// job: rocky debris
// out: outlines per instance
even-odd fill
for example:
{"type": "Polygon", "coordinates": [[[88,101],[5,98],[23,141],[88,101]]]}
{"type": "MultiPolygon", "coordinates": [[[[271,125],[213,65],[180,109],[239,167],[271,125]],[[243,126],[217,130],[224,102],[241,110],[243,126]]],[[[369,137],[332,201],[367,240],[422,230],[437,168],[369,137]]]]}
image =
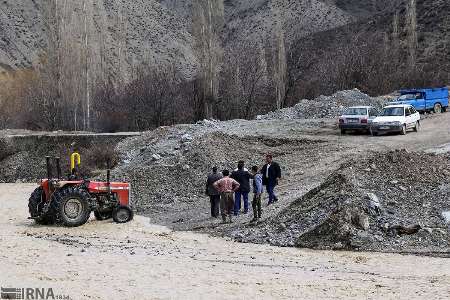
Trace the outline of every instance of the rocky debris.
{"type": "Polygon", "coordinates": [[[446,223],[450,225],[450,211],[445,211],[441,213],[443,214],[442,215],[446,223]]]}
{"type": "MultiPolygon", "coordinates": [[[[118,150],[126,161],[113,170],[112,176],[118,180],[125,180],[130,181],[133,187],[133,200],[137,210],[146,214],[157,211],[175,213],[180,210],[188,214],[187,207],[194,208],[203,203],[205,179],[213,166],[217,166],[219,170],[226,169],[233,170],[241,159],[245,161],[247,166],[256,165],[262,166],[264,155],[268,152],[274,152],[278,157],[302,148],[305,154],[317,156],[320,151],[314,151],[324,143],[319,141],[271,138],[255,136],[240,136],[241,131],[248,132],[245,128],[237,130],[229,130],[229,126],[234,126],[234,121],[228,122],[220,122],[212,120],[207,120],[191,125],[183,125],[161,128],[138,137],[125,140],[118,145],[118,150]],[[143,147],[147,147],[146,151],[138,151],[143,147]]],[[[174,219],[184,218],[191,221],[199,216],[191,216],[177,215],[174,219]]],[[[163,222],[173,224],[171,220],[165,214],[163,222]]],[[[246,124],[247,120],[241,123],[246,124]]]]}
{"type": "Polygon", "coordinates": [[[155,153],[155,154],[152,155],[152,159],[153,161],[157,161],[161,159],[161,156],[160,155],[155,153]]]}
{"type": "Polygon", "coordinates": [[[343,164],[338,170],[331,174],[323,184],[312,190],[275,216],[256,226],[243,229],[240,233],[243,237],[240,241],[272,244],[282,246],[293,246],[323,249],[345,249],[388,252],[445,253],[450,252],[450,229],[442,211],[450,212],[450,193],[448,173],[450,166],[449,157],[445,156],[421,153],[410,153],[403,150],[384,153],[376,153],[366,158],[351,160],[343,164]],[[370,173],[364,172],[363,166],[377,164],[376,171],[370,173]],[[396,187],[400,184],[411,188],[401,192],[396,187]],[[279,231],[280,226],[286,226],[286,230],[279,231]]]}
{"type": "Polygon", "coordinates": [[[371,97],[363,93],[357,89],[340,91],[330,96],[320,96],[313,100],[304,99],[292,107],[280,109],[269,113],[265,115],[260,115],[256,118],[260,120],[275,119],[307,119],[330,118],[336,117],[342,114],[345,108],[358,105],[373,106],[379,109],[390,99],[387,97],[371,97]]]}
{"type": "Polygon", "coordinates": [[[381,207],[379,198],[373,193],[367,193],[366,197],[368,200],[368,205],[369,213],[372,215],[377,215],[381,213],[381,207]]]}
{"type": "MultiPolygon", "coordinates": [[[[405,226],[399,225],[390,226],[387,231],[392,233],[395,235],[405,235],[403,234],[409,235],[417,233],[420,229],[422,229],[420,225],[416,224],[416,225],[409,226],[405,226]]],[[[428,233],[432,233],[432,230],[431,232],[428,233]]]]}

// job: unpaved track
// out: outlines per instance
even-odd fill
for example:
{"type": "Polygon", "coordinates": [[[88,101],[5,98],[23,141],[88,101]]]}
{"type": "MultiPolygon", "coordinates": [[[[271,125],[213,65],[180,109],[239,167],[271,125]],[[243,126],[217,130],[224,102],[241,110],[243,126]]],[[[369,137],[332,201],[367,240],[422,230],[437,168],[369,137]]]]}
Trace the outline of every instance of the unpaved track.
{"type": "Polygon", "coordinates": [[[447,299],[450,292],[450,263],[449,259],[369,253],[330,252],[271,247],[266,245],[240,244],[231,241],[188,232],[174,232],[162,227],[148,224],[148,219],[139,216],[131,223],[119,225],[106,221],[100,222],[92,220],[85,226],[74,228],[35,226],[27,217],[27,197],[35,186],[30,184],[0,184],[0,285],[4,287],[40,287],[53,288],[56,294],[68,294],[73,299],[258,299],[266,298],[333,299],[447,299]]]}

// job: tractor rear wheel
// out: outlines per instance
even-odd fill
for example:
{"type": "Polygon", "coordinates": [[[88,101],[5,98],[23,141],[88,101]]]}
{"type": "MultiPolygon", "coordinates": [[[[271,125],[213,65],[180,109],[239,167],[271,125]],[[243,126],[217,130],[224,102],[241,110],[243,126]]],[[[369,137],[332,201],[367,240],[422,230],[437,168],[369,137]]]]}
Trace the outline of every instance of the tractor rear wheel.
{"type": "Polygon", "coordinates": [[[42,199],[44,192],[42,187],[39,187],[34,190],[29,199],[28,208],[29,208],[29,212],[31,217],[34,218],[35,222],[40,225],[46,225],[53,224],[54,222],[54,217],[52,214],[51,209],[46,215],[42,215],[42,207],[43,203],[42,199]]]}
{"type": "Polygon", "coordinates": [[[112,218],[112,211],[99,211],[95,210],[94,213],[95,218],[100,221],[105,220],[112,218]]]}
{"type": "Polygon", "coordinates": [[[127,206],[123,206],[121,205],[114,209],[112,216],[114,221],[117,223],[125,223],[131,221],[133,218],[134,214],[131,208],[127,206]]]}
{"type": "Polygon", "coordinates": [[[53,194],[53,204],[56,214],[57,223],[64,225],[68,227],[73,227],[80,226],[84,224],[88,221],[91,211],[89,203],[89,194],[84,188],[75,186],[70,186],[57,191],[53,194]]]}

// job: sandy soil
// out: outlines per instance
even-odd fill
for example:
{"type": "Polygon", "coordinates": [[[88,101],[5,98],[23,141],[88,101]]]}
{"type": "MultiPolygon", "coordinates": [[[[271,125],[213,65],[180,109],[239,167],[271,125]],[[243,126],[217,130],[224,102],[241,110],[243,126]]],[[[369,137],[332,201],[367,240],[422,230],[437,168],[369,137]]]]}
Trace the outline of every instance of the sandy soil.
{"type": "Polygon", "coordinates": [[[31,184],[0,184],[0,286],[5,287],[40,287],[53,288],[55,294],[69,295],[73,299],[246,299],[254,298],[351,299],[447,299],[450,292],[450,266],[449,259],[369,253],[329,252],[236,243],[228,240],[190,232],[175,232],[163,227],[149,224],[148,219],[139,216],[131,223],[119,225],[106,221],[100,222],[92,220],[85,226],[74,228],[35,226],[31,220],[27,220],[27,197],[35,186],[31,184]]]}

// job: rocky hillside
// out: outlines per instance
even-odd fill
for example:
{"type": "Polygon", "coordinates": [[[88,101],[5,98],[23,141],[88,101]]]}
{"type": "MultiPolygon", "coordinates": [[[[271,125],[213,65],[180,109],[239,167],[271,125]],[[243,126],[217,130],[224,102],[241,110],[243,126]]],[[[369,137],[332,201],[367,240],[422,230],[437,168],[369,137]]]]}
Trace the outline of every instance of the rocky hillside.
{"type": "MultiPolygon", "coordinates": [[[[98,1],[88,0],[84,9],[82,1],[76,2],[58,1],[65,27],[62,28],[64,36],[71,36],[79,42],[82,38],[85,20],[83,16],[88,15],[88,30],[91,54],[94,58],[103,55],[110,69],[120,72],[127,71],[127,66],[139,64],[143,61],[173,62],[188,76],[195,72],[196,60],[193,50],[193,39],[190,33],[193,0],[139,0],[135,1],[107,0],[98,1]]],[[[224,32],[225,44],[242,37],[265,38],[278,22],[285,29],[288,40],[331,29],[356,21],[360,15],[359,8],[355,10],[349,9],[350,4],[343,5],[340,1],[326,1],[310,0],[306,1],[226,0],[224,4],[225,14],[225,25],[224,32]]],[[[46,50],[47,34],[45,28],[44,0],[25,0],[21,1],[5,0],[0,3],[0,67],[5,70],[31,66],[37,62],[41,54],[46,50]]],[[[366,9],[366,15],[372,13],[366,9]]]]}
{"type": "Polygon", "coordinates": [[[287,38],[288,42],[293,39],[344,25],[356,20],[352,14],[340,9],[334,5],[315,0],[309,1],[284,1],[244,0],[239,0],[235,1],[226,1],[226,36],[225,41],[229,43],[243,37],[265,40],[276,29],[278,25],[282,27],[287,38]]]}
{"type": "MultiPolygon", "coordinates": [[[[386,39],[391,43],[394,38],[394,19],[397,14],[398,18],[398,36],[400,45],[400,51],[406,51],[408,39],[407,32],[407,5],[410,0],[402,0],[390,1],[384,5],[385,9],[383,10],[376,9],[370,12],[365,4],[366,9],[361,9],[363,4],[371,1],[353,1],[352,0],[342,1],[336,0],[335,3],[340,7],[355,14],[360,14],[354,10],[358,7],[357,11],[363,11],[365,17],[361,18],[348,26],[337,27],[327,31],[323,31],[316,34],[301,38],[297,41],[298,45],[308,45],[304,51],[308,51],[316,54],[319,47],[324,52],[334,52],[339,48],[347,45],[358,36],[362,37],[374,34],[382,35],[386,35],[386,39]],[[361,4],[356,6],[356,2],[361,4]]],[[[417,26],[418,47],[417,52],[418,62],[434,62],[438,61],[444,65],[449,63],[450,59],[450,52],[447,50],[450,44],[450,18],[447,16],[450,11],[450,2],[445,0],[416,0],[417,26]]],[[[379,47],[384,47],[381,43],[379,47]]]]}
{"type": "MultiPolygon", "coordinates": [[[[72,37],[69,43],[81,43],[83,38],[84,23],[87,19],[87,28],[91,61],[116,74],[131,75],[131,66],[140,66],[142,62],[173,63],[188,78],[195,74],[198,64],[194,49],[194,39],[191,33],[193,0],[138,0],[134,1],[114,0],[87,0],[85,9],[82,1],[58,1],[60,9],[63,13],[61,17],[64,25],[61,30],[64,37],[72,37]]],[[[233,47],[235,42],[248,38],[269,41],[274,30],[281,27],[285,34],[287,44],[302,45],[308,44],[311,52],[316,53],[318,49],[333,51],[359,34],[365,35],[376,32],[391,35],[394,13],[399,12],[400,40],[406,40],[405,24],[406,0],[389,1],[385,0],[304,0],[298,1],[276,0],[224,0],[225,25],[223,31],[224,46],[233,47]]],[[[0,70],[6,70],[32,66],[46,50],[48,38],[45,23],[46,15],[43,0],[26,0],[20,1],[6,0],[0,2],[0,70]]],[[[448,14],[450,10],[449,2],[444,0],[417,0],[418,37],[419,41],[419,60],[449,62],[448,49],[450,29],[448,14]]]]}
{"type": "MultiPolygon", "coordinates": [[[[189,25],[186,18],[181,17],[169,7],[154,0],[138,0],[134,1],[106,0],[100,1],[88,0],[84,9],[82,1],[71,2],[59,1],[58,6],[63,25],[61,31],[64,38],[71,37],[67,42],[81,43],[84,31],[85,14],[87,18],[87,28],[92,60],[103,61],[109,69],[118,72],[127,72],[130,65],[136,65],[143,61],[168,62],[175,63],[188,77],[195,68],[195,58],[192,51],[192,37],[188,29],[189,25]]],[[[44,0],[25,0],[21,1],[5,0],[0,3],[0,67],[4,69],[27,67],[33,65],[45,51],[47,44],[45,4],[44,0]]]]}

